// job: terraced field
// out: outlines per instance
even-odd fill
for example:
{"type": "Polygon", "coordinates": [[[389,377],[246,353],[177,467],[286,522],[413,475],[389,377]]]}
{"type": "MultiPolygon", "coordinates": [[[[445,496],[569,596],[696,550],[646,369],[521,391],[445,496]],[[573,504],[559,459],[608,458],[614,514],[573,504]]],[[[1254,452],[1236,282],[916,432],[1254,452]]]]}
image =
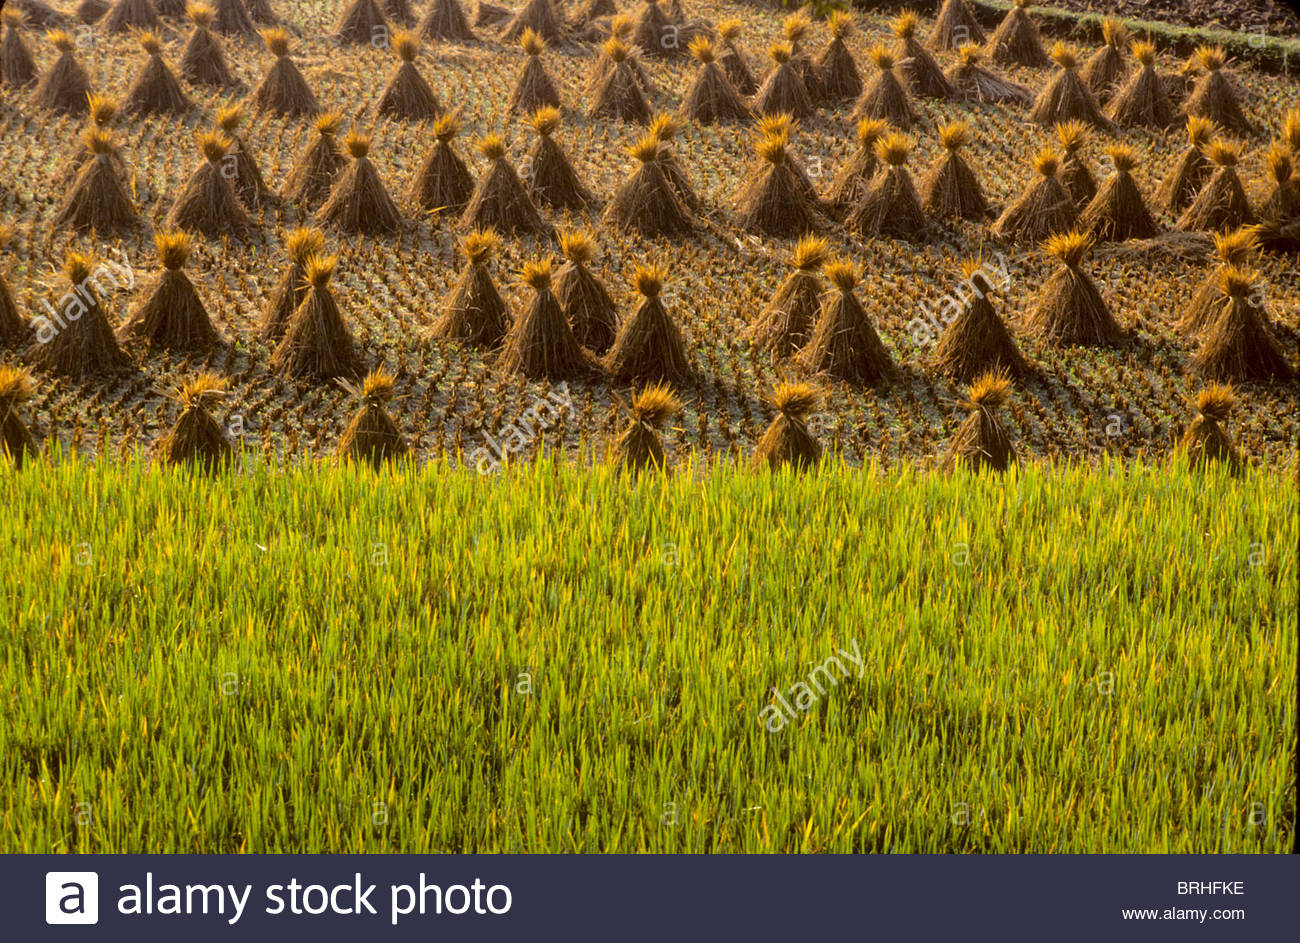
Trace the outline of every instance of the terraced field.
{"type": "MultiPolygon", "coordinates": [[[[628,315],[635,300],[628,280],[635,263],[660,260],[669,270],[666,298],[687,339],[698,377],[680,390],[687,410],[665,444],[678,461],[693,450],[748,454],[773,412],[766,398],[779,373],[799,372],[751,349],[741,335],[786,275],[792,242],[745,233],[734,224],[734,192],[753,168],[753,136],[749,125],[696,126],[688,121],[676,139],[678,157],[702,198],[707,226],[690,238],[619,237],[592,217],[552,217],[556,226],[589,223],[599,239],[598,267],[628,315]]],[[[116,452],[154,439],[176,416],[168,393],[180,377],[206,365],[229,377],[233,392],[221,409],[252,450],[295,458],[332,451],[352,409],[342,389],[287,380],[268,368],[270,349],[257,335],[264,302],[284,266],[284,234],[301,220],[294,205],[264,206],[251,240],[200,240],[188,268],[227,342],[199,360],[135,349],[136,371],[111,381],[42,381],[31,414],[42,433],[84,453],[116,452]]],[[[1013,397],[1012,435],[1026,456],[1154,455],[1166,451],[1189,416],[1191,343],[1170,328],[1211,265],[1207,242],[1174,241],[1154,248],[1100,246],[1088,267],[1120,322],[1135,333],[1122,349],[1048,350],[1018,330],[1021,347],[1037,369],[1013,397]]],[[[417,214],[406,204],[401,235],[377,239],[329,236],[340,261],[334,289],[368,363],[396,373],[398,421],[420,457],[471,451],[523,413],[549,387],[497,371],[490,357],[427,336],[463,265],[453,219],[417,214]]],[[[137,205],[150,224],[127,238],[108,240],[70,234],[51,224],[62,191],[55,174],[79,148],[84,119],[52,116],[33,107],[27,95],[0,87],[0,211],[16,237],[0,257],[23,313],[35,317],[66,251],[76,247],[130,262],[137,286],[108,299],[109,309],[120,319],[155,268],[152,234],[198,160],[195,133],[210,126],[218,107],[243,100],[272,60],[259,43],[227,38],[227,57],[245,87],[225,93],[187,87],[199,107],[182,118],[118,118],[117,126],[137,205]]],[[[907,324],[957,286],[960,259],[974,253],[1005,264],[1011,283],[996,307],[1016,326],[1050,267],[1038,252],[993,240],[983,223],[944,224],[922,245],[827,231],[832,247],[863,267],[859,295],[904,373],[888,386],[865,390],[825,381],[829,403],[814,425],[824,442],[852,462],[926,460],[938,451],[962,417],[957,388],[927,367],[928,344],[915,344],[907,324]]],[[[426,124],[373,119],[369,113],[397,59],[388,48],[340,47],[329,39],[342,3],[273,3],[296,37],[294,55],[321,103],[346,115],[345,125],[373,133],[372,155],[391,194],[402,194],[431,142],[426,124]]],[[[458,147],[477,174],[483,166],[470,142],[491,131],[506,136],[511,161],[522,161],[534,133],[507,105],[524,53],[483,27],[475,45],[426,45],[416,64],[446,105],[461,108],[464,126],[458,147]]],[[[1016,197],[1033,174],[1028,161],[1053,136],[1017,107],[914,100],[921,114],[909,167],[917,177],[940,152],[936,123],[962,116],[975,132],[969,154],[989,198],[1000,207],[1016,197]]],[[[558,139],[590,188],[605,201],[633,167],[628,151],[641,127],[587,116],[583,85],[597,47],[574,42],[552,45],[542,57],[565,107],[558,139]]],[[[1259,461],[1287,462],[1297,439],[1297,388],[1291,383],[1246,386],[1232,429],[1242,450],[1259,461]]],[[[1295,77],[1264,75],[1243,64],[1234,75],[1247,115],[1266,132],[1244,142],[1242,176],[1256,202],[1265,197],[1264,150],[1298,97],[1295,77]]],[[[624,423],[609,382],[571,383],[574,406],[544,441],[576,454],[580,440],[601,443],[624,423]]],[[[815,180],[827,183],[856,145],[847,104],[800,122],[791,148],[815,180]]],[[[314,131],[309,120],[250,113],[240,132],[274,190],[314,131]]],[[[133,39],[89,27],[73,32],[96,90],[122,96],[145,57],[133,39]]],[[[1186,135],[1178,128],[1093,134],[1085,156],[1099,170],[1105,145],[1121,139],[1141,156],[1135,178],[1148,199],[1183,147],[1186,135]]],[[[1265,255],[1259,261],[1269,313],[1292,356],[1300,323],[1300,285],[1294,257],[1265,255]]],[[[751,67],[761,75],[768,43],[779,36],[783,11],[710,1],[687,5],[691,20],[743,15],[751,67]]],[[[524,260],[558,251],[553,240],[507,239],[494,271],[514,310],[522,311],[530,294],[515,278],[524,260]]],[[[696,65],[688,59],[647,61],[656,111],[678,110],[696,65]]],[[[885,16],[862,12],[850,43],[864,77],[871,74],[867,47],[890,38],[885,16]]],[[[165,57],[174,63],[190,27],[167,20],[165,57]]],[[[1013,67],[1004,71],[1036,93],[1051,71],[1013,67]]],[[[27,31],[42,69],[54,51],[27,31]]],[[[1181,62],[1162,53],[1160,69],[1173,71],[1181,62]]],[[[810,49],[825,42],[825,28],[816,26],[810,49]]]]}

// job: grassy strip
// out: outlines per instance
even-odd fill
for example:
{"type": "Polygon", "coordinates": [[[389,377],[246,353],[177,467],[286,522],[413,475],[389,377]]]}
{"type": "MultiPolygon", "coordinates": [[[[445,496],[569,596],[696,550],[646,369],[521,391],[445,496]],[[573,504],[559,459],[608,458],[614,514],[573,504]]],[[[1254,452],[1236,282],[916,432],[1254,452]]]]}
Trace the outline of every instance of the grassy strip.
{"type": "MultiPolygon", "coordinates": [[[[1249,34],[1203,27],[1192,27],[1155,21],[1118,17],[1135,35],[1153,37],[1161,50],[1183,57],[1191,55],[1199,45],[1221,45],[1230,56],[1249,63],[1265,73],[1288,76],[1300,75],[1300,39],[1276,37],[1263,34],[1249,34]]],[[[1101,24],[1104,13],[1063,10],[1047,6],[1034,6],[1032,13],[1044,33],[1096,44],[1102,41],[1101,24]]],[[[1013,5],[1005,0],[965,0],[982,25],[993,29],[1013,5]]],[[[893,9],[898,5],[882,0],[854,0],[855,5],[871,9],[893,9]]]]}
{"type": "Polygon", "coordinates": [[[374,476],[360,469],[252,467],[214,479],[142,465],[51,460],[1,478],[0,589],[0,851],[118,851],[1284,851],[1294,816],[1297,497],[1285,475],[1253,471],[1240,480],[1164,466],[1026,467],[999,478],[829,466],[810,476],[751,474],[722,463],[631,483],[606,469],[545,462],[487,478],[435,465],[374,476]]]}
{"type": "MultiPolygon", "coordinates": [[[[1300,40],[1275,37],[1264,34],[1249,34],[1203,27],[1193,27],[1147,20],[1119,17],[1134,35],[1154,38],[1161,50],[1183,57],[1189,56],[1201,45],[1219,45],[1232,57],[1244,61],[1269,74],[1295,76],[1300,70],[1300,40]]],[[[1101,25],[1104,15],[1096,12],[1085,13],[1046,7],[1034,7],[1033,12],[1048,34],[1065,34],[1094,44],[1102,41],[1101,25]]],[[[1012,6],[1002,0],[968,0],[969,4],[977,9],[977,15],[983,23],[995,26],[1012,6]]]]}

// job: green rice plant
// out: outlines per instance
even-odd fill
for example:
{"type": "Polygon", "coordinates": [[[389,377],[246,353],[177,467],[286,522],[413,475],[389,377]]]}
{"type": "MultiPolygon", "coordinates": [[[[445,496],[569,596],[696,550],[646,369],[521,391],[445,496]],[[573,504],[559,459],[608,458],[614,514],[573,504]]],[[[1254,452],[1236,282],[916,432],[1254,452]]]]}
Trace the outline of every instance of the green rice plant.
{"type": "Polygon", "coordinates": [[[640,476],[546,459],[481,477],[466,468],[316,464],[276,469],[250,459],[217,477],[138,461],[85,463],[54,455],[0,475],[0,569],[0,852],[575,851],[1284,852],[1294,818],[1297,498],[1287,472],[1105,463],[1093,468],[1022,463],[999,475],[849,467],[835,457],[802,474],[687,462],[640,476]]]}

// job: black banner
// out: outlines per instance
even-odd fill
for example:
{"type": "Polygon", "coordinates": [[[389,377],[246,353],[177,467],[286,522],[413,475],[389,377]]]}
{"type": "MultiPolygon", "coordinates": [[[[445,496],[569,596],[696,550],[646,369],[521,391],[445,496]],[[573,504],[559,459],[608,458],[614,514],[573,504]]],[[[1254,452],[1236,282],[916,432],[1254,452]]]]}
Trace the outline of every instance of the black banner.
{"type": "Polygon", "coordinates": [[[516,940],[815,939],[929,940],[955,934],[1011,940],[1282,940],[1294,925],[1295,893],[1300,884],[1300,858],[1279,856],[675,856],[87,856],[2,857],[6,939],[41,939],[218,940],[264,940],[309,934],[313,940],[394,939],[516,940]]]}

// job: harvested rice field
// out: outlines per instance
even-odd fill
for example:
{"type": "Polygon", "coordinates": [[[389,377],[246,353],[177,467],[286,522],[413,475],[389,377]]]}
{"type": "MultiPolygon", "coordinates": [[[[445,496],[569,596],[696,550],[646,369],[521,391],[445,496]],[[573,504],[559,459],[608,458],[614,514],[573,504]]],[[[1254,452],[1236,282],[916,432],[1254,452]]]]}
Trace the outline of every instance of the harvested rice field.
{"type": "MultiPolygon", "coordinates": [[[[977,255],[998,278],[993,308],[1007,323],[1030,368],[1015,384],[1006,421],[1022,455],[1085,458],[1163,454],[1195,415],[1188,401],[1201,384],[1191,363],[1201,340],[1176,330],[1195,288],[1218,267],[1209,235],[1180,233],[1155,192],[1187,147],[1183,118],[1165,129],[1089,130],[1080,153],[1096,179],[1105,180],[1108,146],[1122,143],[1133,151],[1133,177],[1162,236],[1094,246],[1084,266],[1126,337],[1117,346],[1050,347],[1026,327],[1040,286],[1057,265],[1036,246],[993,236],[995,217],[1035,179],[1034,154],[1058,142],[1055,129],[1032,122],[1028,106],[907,97],[916,114],[905,168],[918,183],[942,152],[939,126],[960,119],[970,126],[964,153],[991,207],[988,218],[955,222],[933,220],[920,241],[855,234],[831,214],[818,228],[829,256],[846,258],[859,272],[856,292],[898,371],[885,383],[845,383],[753,346],[747,333],[788,275],[797,236],[775,238],[738,225],[736,190],[755,173],[756,120],[704,126],[685,118],[670,146],[701,203],[694,232],[656,237],[619,233],[601,215],[638,162],[628,152],[647,129],[639,123],[590,116],[586,80],[601,51],[595,43],[551,43],[539,58],[560,99],[560,126],[552,135],[595,200],[589,212],[542,212],[551,234],[504,236],[488,268],[511,313],[523,314],[534,293],[519,278],[526,261],[561,254],[557,233],[584,226],[594,235],[596,271],[625,322],[638,306],[632,280],[637,265],[657,263],[666,270],[662,299],[683,337],[692,373],[674,384],[684,406],[663,446],[673,461],[696,451],[749,455],[774,413],[770,392],[781,379],[817,381],[826,398],[813,423],[823,443],[853,463],[933,460],[963,419],[962,386],[930,363],[949,298],[964,299],[962,260],[977,255]]],[[[35,320],[65,291],[64,258],[74,250],[130,268],[135,285],[108,291],[102,305],[115,328],[141,300],[159,267],[153,241],[202,158],[195,136],[213,129],[219,109],[248,102],[237,134],[274,195],[253,207],[247,236],[197,237],[186,269],[220,338],[191,352],[129,340],[122,370],[82,381],[41,374],[28,414],[39,435],[86,454],[129,452],[161,436],[176,418],[174,388],[188,375],[208,368],[230,384],[217,416],[251,450],[294,460],[333,452],[353,410],[353,398],[336,384],[288,376],[271,363],[275,344],[261,336],[265,309],[288,262],[285,239],[315,214],[279,197],[298,155],[318,137],[311,118],[263,113],[248,101],[273,60],[260,37],[220,37],[236,87],[183,86],[194,107],[179,115],[119,115],[110,122],[139,224],[123,233],[75,232],[56,222],[89,119],[52,113],[34,104],[30,89],[0,88],[0,208],[13,233],[0,261],[20,315],[35,320]]],[[[351,129],[370,135],[370,162],[402,215],[393,236],[350,235],[324,224],[325,251],[339,257],[330,290],[355,338],[357,364],[394,374],[394,416],[417,457],[470,454],[509,427],[558,382],[498,369],[495,353],[432,335],[466,264],[457,214],[419,210],[406,195],[434,141],[429,122],[374,117],[373,110],[399,60],[388,45],[340,45],[332,40],[342,3],[274,4],[291,37],[291,54],[321,108],[339,111],[338,149],[351,129]]],[[[483,26],[471,44],[424,42],[414,64],[445,108],[459,110],[462,125],[453,145],[477,180],[488,166],[473,145],[485,135],[501,135],[507,160],[523,173],[536,136],[528,118],[508,108],[526,52],[483,26]]],[[[1240,150],[1239,175],[1253,207],[1269,197],[1266,151],[1297,102],[1297,79],[1234,63],[1230,81],[1256,134],[1231,138],[1240,150]]],[[[1231,427],[1240,450],[1258,461],[1287,462],[1297,437],[1297,386],[1279,379],[1243,386],[1231,427]]],[[[637,384],[599,374],[568,380],[574,406],[532,444],[543,449],[612,440],[625,422],[614,396],[627,400],[637,384]]],[[[851,100],[819,107],[789,134],[788,150],[823,194],[858,146],[851,100]]],[[[121,103],[148,57],[134,37],[74,22],[68,27],[93,89],[121,103]]],[[[1254,253],[1247,263],[1278,341],[1294,366],[1300,287],[1293,253],[1254,253]]],[[[768,70],[768,46],[782,37],[785,11],[707,2],[687,5],[688,22],[742,19],[738,43],[758,79],[768,70]]],[[[680,113],[699,65],[690,55],[664,59],[641,55],[653,113],[680,113]]],[[[879,42],[894,48],[889,15],[859,11],[847,45],[865,82],[877,71],[868,51],[879,42]]],[[[982,63],[1036,96],[1057,70],[982,63]]],[[[175,68],[192,27],[178,19],[162,19],[163,59],[175,68]]],[[[33,27],[23,34],[42,73],[57,52],[33,27]]],[[[814,22],[803,45],[815,56],[830,36],[825,22],[814,22]]],[[[1183,68],[1184,59],[1159,51],[1155,68],[1166,77],[1183,68]]],[[[948,70],[959,55],[940,50],[937,63],[948,70]]],[[[916,35],[930,34],[928,10],[916,35]]],[[[1081,60],[1097,45],[1078,44],[1081,60]]]]}

